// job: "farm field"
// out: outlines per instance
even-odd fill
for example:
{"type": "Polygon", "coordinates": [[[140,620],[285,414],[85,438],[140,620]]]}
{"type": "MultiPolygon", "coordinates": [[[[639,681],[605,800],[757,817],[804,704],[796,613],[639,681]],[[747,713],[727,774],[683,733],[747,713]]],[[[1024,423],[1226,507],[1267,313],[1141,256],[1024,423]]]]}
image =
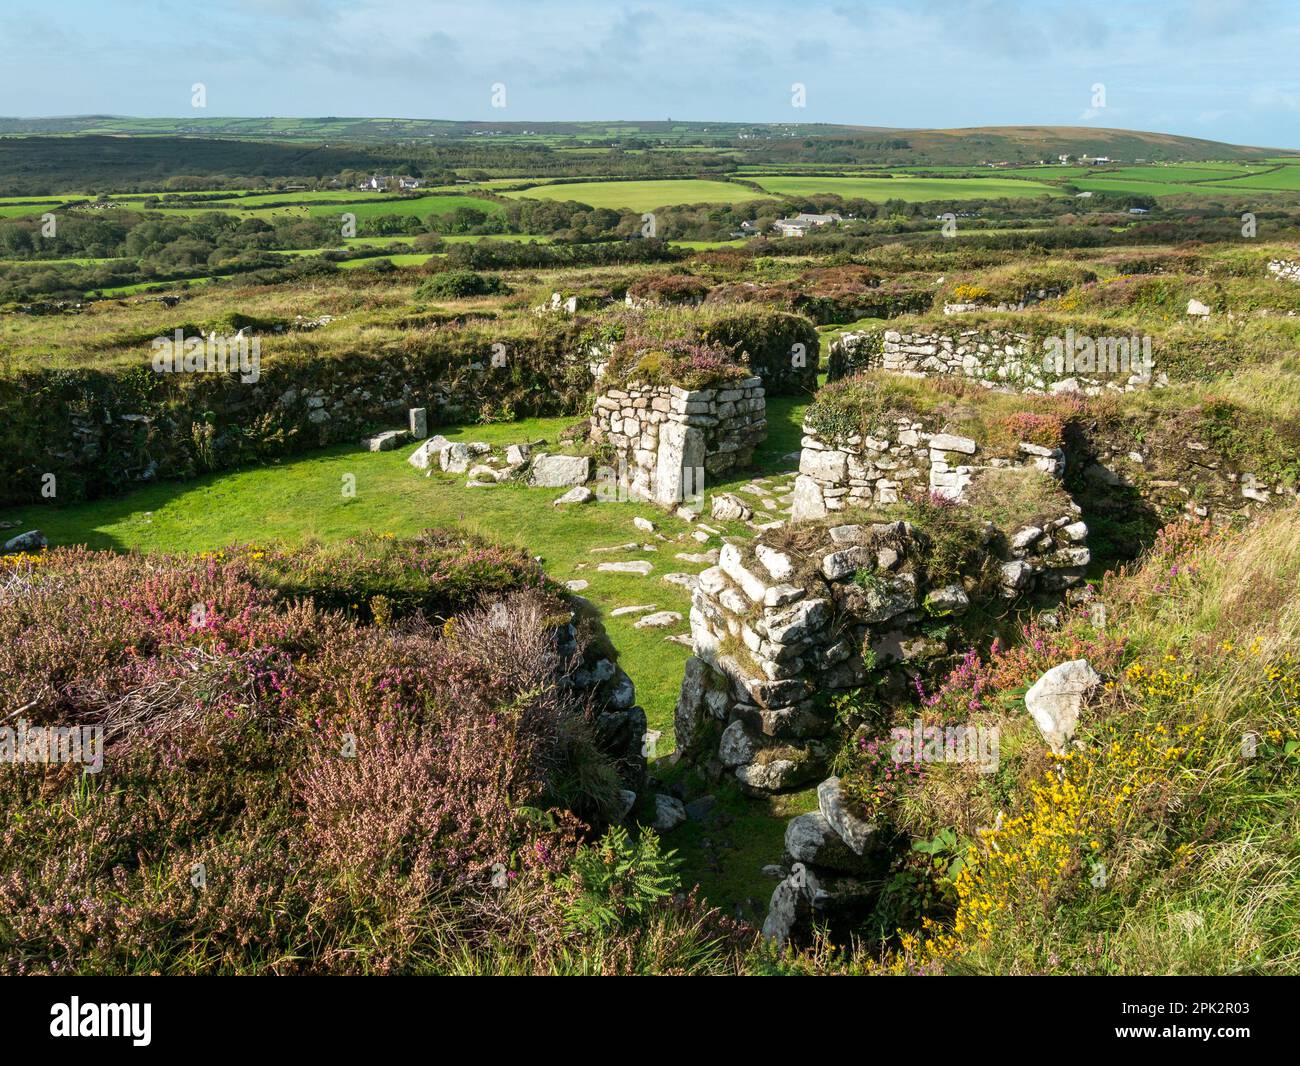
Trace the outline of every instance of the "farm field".
{"type": "Polygon", "coordinates": [[[1286,165],[1267,172],[1254,174],[1250,176],[1215,182],[1216,186],[1237,189],[1253,189],[1261,191],[1295,192],[1300,191],[1300,165],[1286,165]]]}
{"type": "Polygon", "coordinates": [[[983,177],[946,179],[909,177],[897,178],[811,177],[798,176],[784,177],[755,177],[755,182],[768,192],[782,195],[801,196],[831,193],[844,197],[883,201],[892,199],[916,202],[932,200],[968,200],[1007,197],[1021,198],[1060,195],[1060,191],[1040,182],[983,177]]]}
{"type": "Polygon", "coordinates": [[[736,203],[760,198],[762,194],[740,185],[719,181],[666,179],[661,181],[638,181],[562,183],[503,193],[506,197],[561,200],[575,200],[596,208],[625,208],[635,211],[648,211],[656,208],[681,204],[704,203],[736,203]]]}

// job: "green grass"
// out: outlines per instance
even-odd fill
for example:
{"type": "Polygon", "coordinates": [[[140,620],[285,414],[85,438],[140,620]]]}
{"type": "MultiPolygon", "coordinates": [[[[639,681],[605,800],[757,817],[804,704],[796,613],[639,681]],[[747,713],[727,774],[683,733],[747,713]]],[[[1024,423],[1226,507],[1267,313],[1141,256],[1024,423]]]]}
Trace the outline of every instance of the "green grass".
{"type": "Polygon", "coordinates": [[[636,211],[648,211],[660,207],[699,203],[733,203],[762,198],[761,194],[738,184],[718,181],[682,179],[672,180],[594,182],[555,184],[501,193],[507,197],[577,201],[596,208],[626,209],[636,211]]]}
{"type": "Polygon", "coordinates": [[[937,200],[963,200],[1060,195],[1058,190],[1037,181],[987,177],[957,178],[933,178],[901,177],[897,178],[780,176],[776,177],[758,177],[753,180],[764,189],[775,194],[793,196],[833,194],[848,198],[858,198],[881,202],[892,199],[913,202],[937,200]]]}
{"type": "Polygon", "coordinates": [[[1215,183],[1214,187],[1237,189],[1253,189],[1263,191],[1284,191],[1289,192],[1300,191],[1300,166],[1293,165],[1280,167],[1274,170],[1215,183]]]}

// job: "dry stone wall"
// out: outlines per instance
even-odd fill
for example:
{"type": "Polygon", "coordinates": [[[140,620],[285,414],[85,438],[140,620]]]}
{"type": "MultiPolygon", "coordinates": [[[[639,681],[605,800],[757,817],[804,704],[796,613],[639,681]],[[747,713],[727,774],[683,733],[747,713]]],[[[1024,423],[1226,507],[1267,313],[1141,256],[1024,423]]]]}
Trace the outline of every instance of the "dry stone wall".
{"type": "Polygon", "coordinates": [[[1269,272],[1285,280],[1300,282],[1300,262],[1294,260],[1278,259],[1268,262],[1268,268],[1269,272]]]}
{"type": "Polygon", "coordinates": [[[634,384],[608,388],[596,399],[591,420],[591,438],[594,443],[611,445],[624,465],[628,496],[670,506],[703,491],[704,481],[750,464],[755,446],[766,437],[765,395],[761,378],[752,377],[718,388],[689,390],[670,385],[634,384]]]}
{"type": "Polygon", "coordinates": [[[1044,343],[1025,333],[1006,330],[903,331],[890,329],[847,333],[833,342],[829,356],[832,379],[874,369],[914,376],[960,375],[987,386],[1034,393],[1082,392],[1094,396],[1110,390],[1122,392],[1169,383],[1163,373],[1153,373],[1149,360],[1150,340],[1133,337],[1076,338],[1069,330],[1061,339],[1061,352],[1074,351],[1073,358],[1063,357],[1059,364],[1044,343]],[[1073,347],[1076,340],[1091,347],[1073,347]],[[1045,355],[1053,356],[1048,366],[1045,355]]]}
{"type": "Polygon", "coordinates": [[[904,418],[874,428],[871,435],[854,434],[838,444],[821,437],[811,425],[804,424],[799,476],[796,480],[791,518],[792,522],[824,518],[831,511],[893,503],[909,490],[924,489],[952,499],[961,499],[965,488],[979,471],[992,468],[1030,467],[1060,479],[1066,462],[1062,449],[1021,442],[1014,457],[990,455],[972,438],[946,433],[927,433],[920,423],[904,418]]]}
{"type": "Polygon", "coordinates": [[[835,714],[828,697],[874,683],[896,692],[956,651],[957,629],[944,623],[968,611],[973,597],[1012,600],[1024,596],[1058,597],[1081,583],[1088,563],[1087,528],[1074,509],[1048,522],[1004,532],[987,529],[983,574],[995,574],[993,586],[971,573],[937,583],[928,577],[929,536],[906,522],[823,525],[813,548],[784,549],[765,533],[752,542],[726,542],[717,565],[700,573],[690,614],[694,655],[688,662],[674,717],[678,749],[713,776],[732,775],[750,791],[773,792],[805,785],[826,773],[835,714]]]}

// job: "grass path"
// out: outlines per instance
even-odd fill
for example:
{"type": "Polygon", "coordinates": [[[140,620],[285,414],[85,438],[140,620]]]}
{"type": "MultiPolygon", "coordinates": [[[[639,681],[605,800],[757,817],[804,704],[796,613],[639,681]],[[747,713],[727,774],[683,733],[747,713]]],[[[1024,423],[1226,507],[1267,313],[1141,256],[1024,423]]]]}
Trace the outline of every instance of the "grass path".
{"type": "MultiPolygon", "coordinates": [[[[432,526],[456,526],[529,549],[556,580],[588,580],[582,594],[596,604],[653,729],[662,733],[655,755],[665,759],[673,750],[673,712],[689,648],[665,640],[667,634],[688,632],[690,591],[662,580],[666,573],[697,573],[708,565],[677,560],[677,553],[699,553],[722,545],[715,535],[703,544],[692,538],[693,526],[646,503],[602,503],[564,508],[551,506],[563,490],[508,485],[468,489],[463,475],[423,474],[406,463],[412,447],[374,454],[343,445],[257,468],[147,486],[124,497],[71,505],[35,504],[0,512],[0,520],[42,529],[52,545],[82,544],[98,549],[180,553],[211,550],[235,543],[297,542],[309,537],[335,541],[368,530],[407,535],[432,526]],[[636,615],[610,616],[616,606],[650,604],[682,614],[682,622],[666,629],[635,629],[636,615]],[[654,571],[646,577],[597,571],[599,562],[636,559],[651,561],[654,571]],[[642,533],[631,523],[634,515],[651,519],[658,527],[655,534],[642,533]],[[355,496],[342,495],[345,475],[355,477],[355,496]],[[593,553],[591,549],[633,544],[635,549],[593,553]]],[[[816,805],[811,791],[771,800],[755,800],[726,785],[714,790],[718,816],[707,822],[691,821],[674,832],[668,842],[681,853],[688,882],[699,882],[713,903],[760,920],[773,884],[759,870],[780,858],[786,816],[816,805]]],[[[757,471],[720,481],[713,491],[733,490],[760,472],[767,475],[794,468],[783,456],[798,449],[803,406],[788,399],[773,399],[768,404],[769,436],[754,458],[757,471]]],[[[450,439],[497,445],[556,438],[572,417],[438,429],[450,439]]],[[[749,533],[744,525],[713,522],[704,522],[727,533],[749,533]]],[[[665,776],[679,780],[688,771],[664,764],[665,776]]]]}

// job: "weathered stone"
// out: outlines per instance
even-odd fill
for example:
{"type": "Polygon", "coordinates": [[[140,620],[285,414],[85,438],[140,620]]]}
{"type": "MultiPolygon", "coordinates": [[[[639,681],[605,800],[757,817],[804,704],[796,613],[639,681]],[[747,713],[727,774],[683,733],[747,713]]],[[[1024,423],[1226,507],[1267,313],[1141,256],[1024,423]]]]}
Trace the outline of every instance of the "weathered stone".
{"type": "Polygon", "coordinates": [[[422,440],[428,436],[428,420],[426,408],[410,408],[408,412],[408,432],[413,439],[422,440]]]}
{"type": "Polygon", "coordinates": [[[588,456],[557,455],[542,453],[533,458],[529,473],[529,484],[536,487],[566,487],[583,485],[590,479],[592,459],[588,456]]]}
{"type": "Polygon", "coordinates": [[[673,611],[659,611],[645,616],[634,623],[634,628],[661,628],[678,623],[683,619],[681,613],[673,611]]]}
{"type": "Polygon", "coordinates": [[[654,808],[652,827],[659,832],[665,832],[670,831],[686,821],[686,812],[683,803],[674,797],[663,794],[656,794],[653,798],[654,808]]]}
{"type": "Polygon", "coordinates": [[[408,433],[404,430],[387,430],[361,440],[361,445],[366,451],[377,452],[392,450],[405,443],[408,433]]]}
{"type": "Polygon", "coordinates": [[[929,442],[929,448],[933,451],[950,451],[965,454],[974,454],[977,449],[977,442],[969,438],[943,433],[932,436],[929,442]]]}
{"type": "Polygon", "coordinates": [[[726,493],[720,493],[712,496],[710,513],[712,518],[721,521],[749,521],[753,516],[753,510],[734,494],[726,493]]]}
{"type": "Polygon", "coordinates": [[[932,615],[941,616],[964,612],[970,605],[970,599],[960,584],[953,584],[929,592],[924,599],[924,607],[932,615]]]}
{"type": "Polygon", "coordinates": [[[875,560],[875,554],[865,546],[857,545],[828,554],[822,559],[822,574],[829,580],[837,580],[855,574],[858,570],[873,567],[875,560]]]}
{"type": "Polygon", "coordinates": [[[1080,520],[1061,527],[1060,534],[1071,542],[1079,543],[1085,540],[1088,534],[1088,529],[1086,524],[1080,520]]]}
{"type": "Polygon", "coordinates": [[[738,583],[750,600],[756,603],[763,602],[768,586],[766,582],[745,565],[741,551],[735,544],[725,544],[719,553],[719,565],[727,576],[738,583]]]}
{"type": "Polygon", "coordinates": [[[860,525],[849,524],[836,526],[829,529],[830,537],[835,544],[851,544],[857,541],[864,527],[860,525]]]}
{"type": "Polygon", "coordinates": [[[799,786],[816,777],[822,765],[819,761],[814,761],[798,749],[790,749],[790,757],[774,756],[762,762],[751,762],[736,769],[735,776],[742,784],[753,790],[767,792],[781,791],[799,786]]]}
{"type": "Polygon", "coordinates": [[[847,477],[847,455],[840,451],[816,451],[806,448],[801,453],[799,470],[801,475],[809,476],[825,482],[841,482],[847,477]]]}
{"type": "Polygon", "coordinates": [[[807,922],[812,908],[803,889],[802,879],[787,877],[778,884],[772,894],[767,915],[762,928],[762,935],[782,948],[791,941],[800,926],[807,922]]]}
{"type": "Polygon", "coordinates": [[[916,607],[916,591],[915,578],[908,573],[886,577],[878,577],[860,586],[855,584],[846,587],[846,603],[859,623],[872,624],[887,621],[916,607]]]}
{"type": "Polygon", "coordinates": [[[595,502],[596,498],[595,493],[584,486],[576,486],[559,498],[553,501],[554,506],[574,504],[583,504],[595,502]]]}
{"type": "Polygon", "coordinates": [[[444,449],[450,446],[450,441],[440,434],[423,441],[408,458],[408,462],[418,469],[429,469],[435,462],[440,464],[439,457],[444,449]]]}
{"type": "Polygon", "coordinates": [[[33,529],[17,535],[7,540],[4,545],[4,551],[11,553],[21,552],[28,553],[36,552],[47,547],[48,542],[40,529],[33,529]]]}
{"type": "Polygon", "coordinates": [[[1086,660],[1080,659],[1060,664],[1043,674],[1025,694],[1025,705],[1050,749],[1058,754],[1062,753],[1076,730],[1080,713],[1089,695],[1101,682],[1101,678],[1086,660]]]}
{"type": "Polygon", "coordinates": [[[824,518],[828,512],[821,487],[814,478],[801,474],[796,480],[791,505],[791,522],[797,522],[815,520],[824,518]]]}
{"type": "Polygon", "coordinates": [[[796,601],[804,597],[808,593],[805,589],[789,584],[785,584],[769,587],[764,596],[763,603],[766,608],[780,607],[796,601]]]}
{"type": "Polygon", "coordinates": [[[622,617],[631,614],[643,614],[655,610],[657,606],[656,604],[646,604],[644,605],[629,605],[616,608],[610,611],[610,617],[622,617]]]}
{"type": "Polygon", "coordinates": [[[1013,560],[1002,565],[1000,573],[1001,584],[1005,587],[1014,590],[1022,590],[1029,584],[1033,573],[1033,567],[1028,563],[1022,560],[1013,560]]]}
{"type": "Polygon", "coordinates": [[[755,546],[755,555],[763,565],[774,580],[782,581],[793,573],[793,563],[789,556],[764,544],[760,543],[755,546]]]}
{"type": "Polygon", "coordinates": [[[709,664],[693,655],[686,661],[683,678],[674,713],[674,732],[677,750],[691,754],[698,747],[704,727],[710,718],[705,696],[710,692],[710,681],[714,673],[709,664]]]}
{"type": "Polygon", "coordinates": [[[654,500],[667,507],[703,490],[703,471],[705,466],[706,444],[704,433],[700,428],[687,426],[677,422],[666,422],[661,429],[654,480],[654,500]]]}
{"type": "Polygon", "coordinates": [[[442,471],[450,473],[466,473],[472,461],[472,454],[467,444],[460,442],[451,443],[439,453],[440,464],[442,471]]]}
{"type": "Polygon", "coordinates": [[[1030,526],[1022,529],[1010,537],[1009,543],[1013,550],[1025,550],[1042,536],[1043,530],[1036,526],[1030,526]]]}
{"type": "Polygon", "coordinates": [[[831,827],[854,854],[860,856],[865,853],[877,831],[876,824],[859,817],[850,811],[838,777],[830,777],[819,784],[817,791],[819,810],[831,827]]]}
{"type": "Polygon", "coordinates": [[[811,632],[822,627],[831,615],[829,601],[822,599],[807,599],[796,603],[791,607],[775,612],[768,612],[765,617],[765,624],[769,640],[779,644],[788,644],[805,639],[811,632]]]}
{"type": "Polygon", "coordinates": [[[638,561],[615,562],[600,563],[597,567],[597,571],[631,574],[646,576],[653,571],[653,566],[649,561],[637,560],[638,561]]]}
{"type": "Polygon", "coordinates": [[[787,824],[785,836],[785,850],[792,860],[829,870],[860,874],[875,873],[880,869],[881,859],[875,849],[866,849],[863,855],[851,850],[819,810],[797,816],[787,824]]]}
{"type": "Polygon", "coordinates": [[[725,767],[732,768],[744,765],[752,762],[760,747],[757,739],[750,734],[742,721],[737,720],[733,722],[723,731],[719,741],[718,758],[725,767]]]}

